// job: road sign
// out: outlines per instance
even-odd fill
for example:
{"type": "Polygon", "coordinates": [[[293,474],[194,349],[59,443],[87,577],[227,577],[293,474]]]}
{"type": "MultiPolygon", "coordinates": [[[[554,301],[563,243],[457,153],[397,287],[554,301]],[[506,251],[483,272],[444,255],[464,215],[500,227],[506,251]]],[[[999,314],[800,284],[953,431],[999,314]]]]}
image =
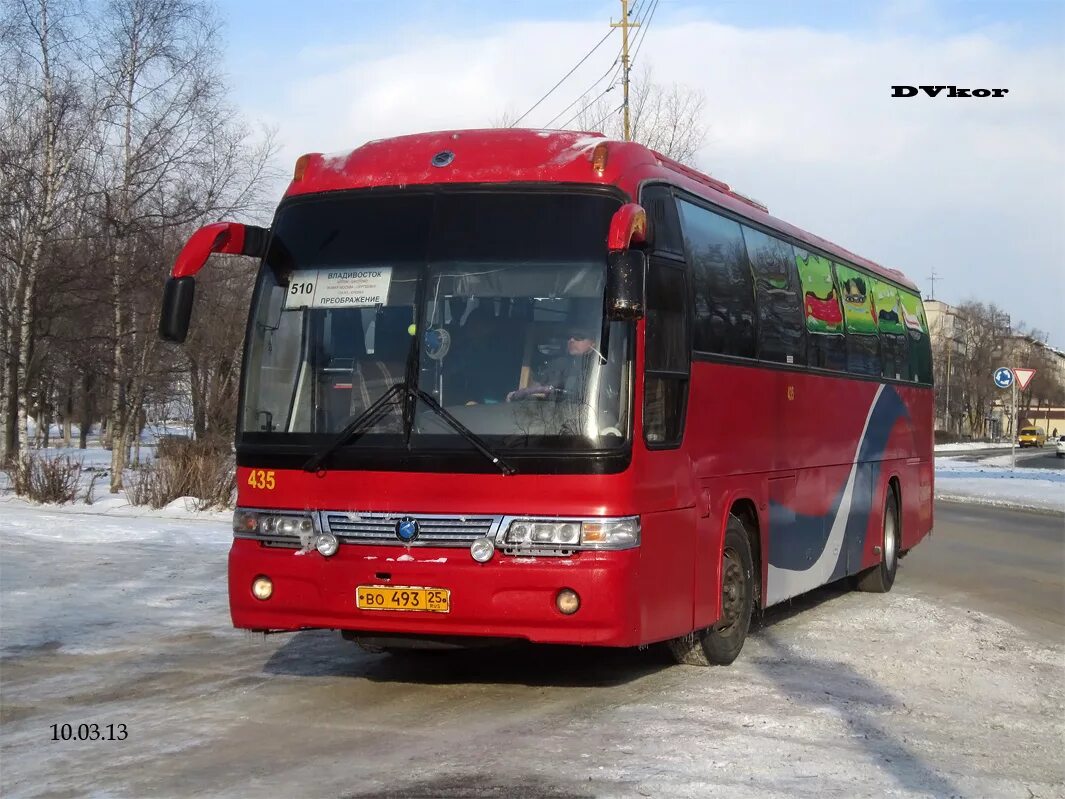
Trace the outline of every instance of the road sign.
{"type": "Polygon", "coordinates": [[[1033,369],[1019,368],[1015,368],[1013,371],[1020,389],[1024,390],[1027,386],[1036,372],[1037,370],[1033,369]]]}
{"type": "Polygon", "coordinates": [[[1002,389],[1006,389],[1011,387],[1014,381],[1014,375],[1011,369],[1004,367],[1000,367],[994,371],[994,382],[996,386],[1002,389]]]}

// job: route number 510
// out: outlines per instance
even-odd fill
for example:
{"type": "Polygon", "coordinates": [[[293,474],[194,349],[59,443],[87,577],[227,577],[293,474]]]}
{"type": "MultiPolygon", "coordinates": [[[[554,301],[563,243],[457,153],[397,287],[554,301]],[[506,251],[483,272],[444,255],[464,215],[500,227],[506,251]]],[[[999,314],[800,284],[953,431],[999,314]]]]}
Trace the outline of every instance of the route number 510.
{"type": "Polygon", "coordinates": [[[275,472],[272,470],[251,470],[248,477],[247,483],[250,487],[262,490],[274,490],[276,486],[275,472]]]}

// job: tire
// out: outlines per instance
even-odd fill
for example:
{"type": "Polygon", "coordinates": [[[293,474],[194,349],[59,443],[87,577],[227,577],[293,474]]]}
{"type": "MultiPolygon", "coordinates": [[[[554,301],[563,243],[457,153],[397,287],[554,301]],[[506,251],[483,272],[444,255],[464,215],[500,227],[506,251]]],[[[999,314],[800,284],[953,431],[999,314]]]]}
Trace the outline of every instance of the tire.
{"type": "Polygon", "coordinates": [[[742,521],[736,515],[730,515],[726,529],[721,575],[722,595],[722,618],[712,626],[669,641],[668,646],[676,661],[681,664],[703,666],[732,664],[740,652],[750,627],[754,605],[760,592],[756,593],[758,581],[755,571],[747,532],[742,521]]]}
{"type": "Polygon", "coordinates": [[[875,593],[885,593],[891,590],[896,576],[901,542],[901,524],[898,499],[894,486],[889,484],[885,502],[883,518],[881,548],[882,558],[879,564],[859,574],[856,580],[856,588],[860,591],[875,593]]]}

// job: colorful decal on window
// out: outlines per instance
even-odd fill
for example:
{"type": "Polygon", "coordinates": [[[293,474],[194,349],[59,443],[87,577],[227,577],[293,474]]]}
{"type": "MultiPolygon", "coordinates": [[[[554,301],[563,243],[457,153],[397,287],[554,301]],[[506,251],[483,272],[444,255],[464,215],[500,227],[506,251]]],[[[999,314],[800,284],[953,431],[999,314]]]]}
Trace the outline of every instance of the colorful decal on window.
{"type": "Polygon", "coordinates": [[[881,333],[901,335],[905,332],[902,319],[902,309],[899,298],[899,291],[892,285],[873,278],[869,278],[873,297],[873,307],[876,315],[878,327],[881,333]]]}
{"type": "Polygon", "coordinates": [[[820,333],[843,333],[843,318],[839,300],[832,274],[831,261],[814,254],[796,248],[796,262],[802,286],[807,329],[811,332],[820,333]]]}
{"type": "Polygon", "coordinates": [[[916,333],[928,334],[928,328],[922,301],[917,296],[904,291],[900,293],[904,324],[907,330],[916,333]]]}
{"type": "Polygon", "coordinates": [[[864,274],[848,267],[837,264],[836,270],[843,298],[844,315],[848,332],[870,335],[877,334],[876,319],[870,287],[871,278],[864,274]]]}

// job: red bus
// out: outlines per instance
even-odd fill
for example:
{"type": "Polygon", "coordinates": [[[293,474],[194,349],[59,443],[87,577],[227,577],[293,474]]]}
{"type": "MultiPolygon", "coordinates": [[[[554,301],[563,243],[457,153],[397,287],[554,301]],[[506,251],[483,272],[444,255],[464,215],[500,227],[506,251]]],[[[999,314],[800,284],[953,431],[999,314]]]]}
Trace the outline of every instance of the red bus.
{"type": "Polygon", "coordinates": [[[196,273],[213,251],[262,259],[247,326],[237,440],[238,498],[228,576],[233,624],[254,631],[334,628],[370,649],[462,645],[486,638],[626,647],[667,641],[680,662],[725,665],[738,655],[756,610],[845,577],[871,592],[891,589],[898,560],[933,527],[932,369],[927,325],[917,288],[903,276],[770,216],[764,207],[715,180],[640,146],[573,131],[487,130],[430,133],[371,142],[347,154],[302,156],[269,230],[230,223],[210,224],[190,237],[167,282],[160,333],[181,342],[188,331],[196,273]]]}

